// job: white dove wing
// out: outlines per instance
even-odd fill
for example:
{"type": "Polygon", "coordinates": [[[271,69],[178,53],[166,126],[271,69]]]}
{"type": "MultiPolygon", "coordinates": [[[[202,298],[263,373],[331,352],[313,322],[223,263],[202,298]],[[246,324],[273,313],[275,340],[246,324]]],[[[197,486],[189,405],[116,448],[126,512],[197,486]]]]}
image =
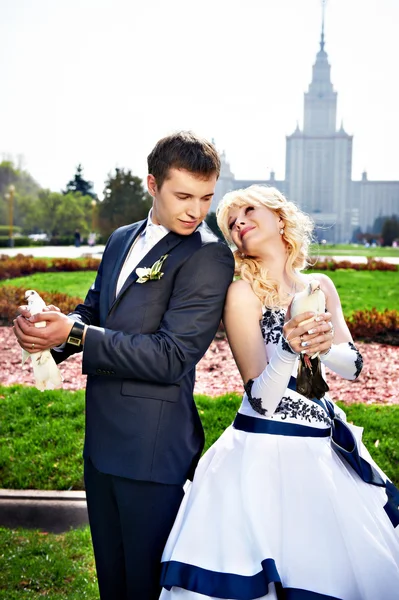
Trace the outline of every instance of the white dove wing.
{"type": "MultiPolygon", "coordinates": [[[[32,353],[22,350],[22,366],[28,357],[31,358],[36,387],[41,391],[52,389],[56,389],[62,387],[62,375],[50,351],[46,350],[41,352],[32,353]]],[[[29,290],[30,294],[28,298],[28,309],[32,315],[39,314],[45,308],[46,304],[37,292],[29,290]]],[[[35,322],[35,327],[46,327],[46,321],[35,322]]]]}

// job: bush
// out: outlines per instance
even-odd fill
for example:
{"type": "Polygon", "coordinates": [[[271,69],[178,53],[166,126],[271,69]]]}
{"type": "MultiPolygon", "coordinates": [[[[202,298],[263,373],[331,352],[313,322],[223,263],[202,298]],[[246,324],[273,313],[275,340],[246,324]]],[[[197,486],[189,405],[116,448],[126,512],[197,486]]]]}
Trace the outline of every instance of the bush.
{"type": "Polygon", "coordinates": [[[26,256],[19,254],[14,257],[9,257],[6,255],[0,255],[0,280],[9,279],[22,276],[30,275],[39,272],[77,271],[97,271],[101,260],[90,257],[83,259],[72,259],[62,258],[46,260],[33,258],[32,256],[26,256]]]}
{"type": "Polygon", "coordinates": [[[398,271],[398,265],[385,262],[381,259],[377,259],[373,257],[367,257],[367,263],[353,263],[347,260],[337,261],[327,258],[323,260],[318,260],[315,264],[311,257],[307,260],[310,266],[307,270],[322,271],[324,270],[329,271],[334,271],[338,269],[345,269],[343,270],[351,269],[357,271],[398,271]]]}
{"type": "MultiPolygon", "coordinates": [[[[8,237],[9,233],[9,229],[10,229],[9,225],[0,225],[0,236],[8,237]]],[[[21,233],[22,229],[20,226],[17,226],[13,225],[13,230],[14,234],[17,233],[21,233]]]]}
{"type": "MultiPolygon", "coordinates": [[[[39,240],[35,241],[27,237],[22,236],[20,237],[13,237],[13,247],[33,247],[44,246],[45,244],[44,240],[39,240]]],[[[0,247],[9,247],[9,236],[0,236],[0,247]]]]}
{"type": "MultiPolygon", "coordinates": [[[[27,288],[25,288],[10,286],[4,286],[1,288],[0,303],[0,325],[3,326],[11,325],[13,320],[15,317],[19,306],[26,304],[24,295],[27,288]]],[[[47,304],[53,304],[60,308],[61,312],[67,314],[75,309],[76,305],[82,302],[82,299],[77,297],[72,297],[62,293],[53,293],[37,291],[47,304]]]]}
{"type": "Polygon", "coordinates": [[[352,335],[356,339],[360,339],[367,342],[376,342],[385,343],[393,345],[399,345],[399,312],[395,310],[386,310],[380,314],[375,308],[370,310],[365,310],[355,311],[351,316],[347,323],[352,335]]]}

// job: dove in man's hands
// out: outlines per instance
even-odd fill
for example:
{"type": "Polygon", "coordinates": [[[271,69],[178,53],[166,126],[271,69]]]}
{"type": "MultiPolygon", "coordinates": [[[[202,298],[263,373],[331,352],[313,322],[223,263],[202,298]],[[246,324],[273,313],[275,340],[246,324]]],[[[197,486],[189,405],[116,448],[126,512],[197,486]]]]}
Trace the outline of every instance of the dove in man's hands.
{"type": "MultiPolygon", "coordinates": [[[[28,358],[31,358],[36,387],[41,391],[60,388],[62,385],[62,376],[49,350],[30,353],[22,349],[22,366],[28,358]]],[[[42,312],[46,305],[44,301],[36,291],[28,289],[25,293],[25,298],[27,301],[29,312],[34,315],[42,312]]],[[[35,327],[46,327],[46,321],[35,322],[35,327]]]]}
{"type": "MultiPolygon", "coordinates": [[[[296,387],[297,391],[308,398],[322,398],[329,389],[327,384],[322,375],[319,353],[316,353],[310,357],[305,353],[301,353],[299,362],[296,387]]],[[[299,314],[310,311],[315,313],[315,315],[324,314],[326,308],[325,295],[320,287],[320,283],[316,280],[311,280],[303,291],[296,293],[292,301],[290,309],[292,318],[299,314]]],[[[301,325],[313,321],[313,316],[312,318],[302,322],[301,325]]]]}

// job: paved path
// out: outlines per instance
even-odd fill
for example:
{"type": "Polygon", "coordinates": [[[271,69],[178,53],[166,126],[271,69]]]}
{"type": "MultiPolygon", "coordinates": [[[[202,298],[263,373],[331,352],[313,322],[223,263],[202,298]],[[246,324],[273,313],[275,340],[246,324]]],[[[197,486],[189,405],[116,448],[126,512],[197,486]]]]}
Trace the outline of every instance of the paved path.
{"type": "Polygon", "coordinates": [[[83,245],[78,248],[73,245],[69,246],[48,246],[34,247],[12,248],[0,248],[0,255],[16,256],[17,254],[30,255],[39,258],[47,257],[54,258],[76,258],[88,256],[101,258],[103,252],[105,247],[104,245],[96,245],[92,247],[87,245],[83,245]]]}
{"type": "MultiPolygon", "coordinates": [[[[91,256],[101,258],[105,245],[99,245],[91,247],[85,245],[77,248],[73,245],[69,246],[47,246],[37,247],[15,248],[0,248],[0,255],[5,254],[9,256],[14,256],[18,254],[31,255],[35,257],[70,258],[76,258],[84,256],[91,256]]],[[[338,262],[344,260],[348,260],[355,263],[363,263],[367,262],[366,256],[351,256],[339,255],[337,256],[329,256],[325,258],[331,258],[338,262]]],[[[397,257],[386,257],[382,258],[385,262],[399,265],[399,256],[397,257]]],[[[320,259],[324,258],[321,254],[320,259]]]]}

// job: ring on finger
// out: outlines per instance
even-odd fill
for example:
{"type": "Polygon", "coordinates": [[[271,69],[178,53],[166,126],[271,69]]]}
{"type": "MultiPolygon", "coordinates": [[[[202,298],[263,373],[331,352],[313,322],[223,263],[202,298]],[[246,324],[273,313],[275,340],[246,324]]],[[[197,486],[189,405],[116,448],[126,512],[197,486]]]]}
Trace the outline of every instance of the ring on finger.
{"type": "Polygon", "coordinates": [[[31,346],[32,350],[33,350],[35,346],[35,345],[33,342],[31,346]]]}

